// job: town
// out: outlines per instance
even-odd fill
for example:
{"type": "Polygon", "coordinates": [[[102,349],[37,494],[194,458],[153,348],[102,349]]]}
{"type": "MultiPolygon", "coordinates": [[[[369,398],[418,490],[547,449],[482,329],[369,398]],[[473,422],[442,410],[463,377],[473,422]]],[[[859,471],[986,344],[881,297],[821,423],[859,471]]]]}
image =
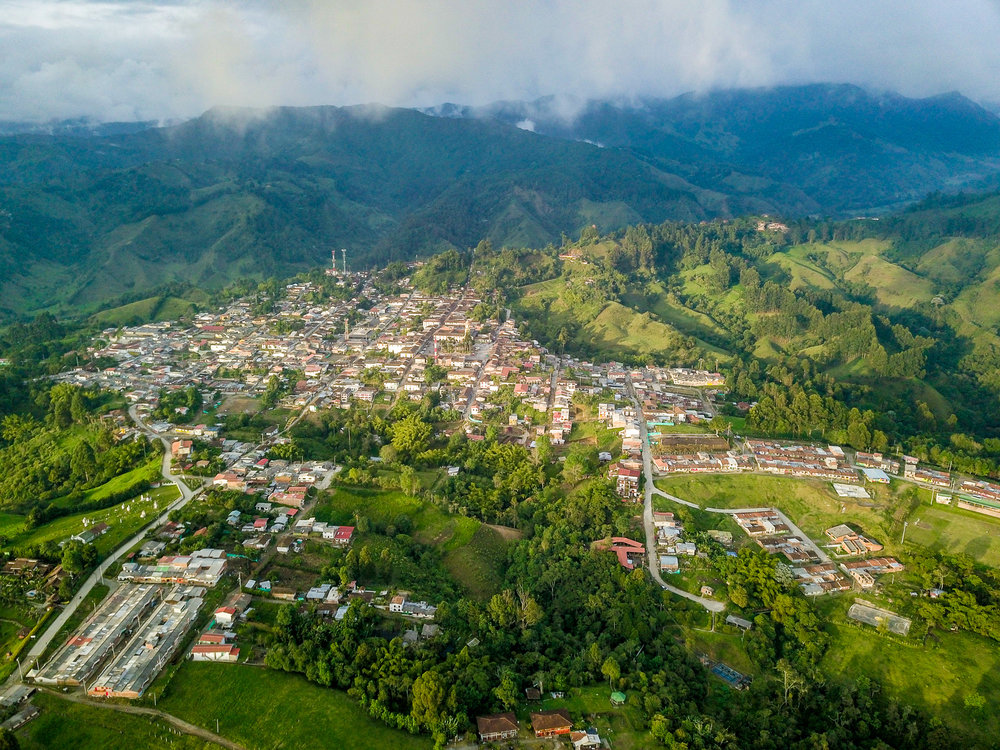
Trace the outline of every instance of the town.
{"type": "MultiPolygon", "coordinates": [[[[353,290],[349,299],[325,304],[322,285],[298,280],[278,291],[267,310],[246,297],[191,319],[106,329],[87,353],[105,364],[99,370],[74,368],[54,376],[57,383],[123,394],[128,410],[117,415],[118,440],[153,440],[164,445],[164,479],[177,483],[181,496],[117,562],[102,563],[100,573],[114,582],[109,593],[63,642],[33,649],[44,656],[22,672],[28,686],[79,688],[90,698],[143,699],[167,665],[179,659],[231,663],[264,658],[260,646],[239,634],[277,603],[286,602],[339,624],[354,605],[396,620],[393,627],[407,647],[441,637],[434,592],[365,586],[349,563],[340,573],[311,560],[347,560],[364,519],[356,512],[349,522],[335,522],[321,499],[350,479],[342,466],[329,460],[306,460],[296,444],[294,428],[329,410],[387,411],[400,402],[429,403],[450,415],[446,434],[482,442],[491,429],[501,442],[538,453],[544,444],[567,468],[583,433],[596,456],[595,474],[609,479],[623,508],[636,507],[630,533],[593,540],[594,549],[611,551],[625,570],[647,569],[659,586],[704,608],[712,628],[742,633],[756,627],[748,613],[714,617],[726,609],[725,582],[707,578],[712,555],[735,558],[747,544],[782,559],[775,574],[809,596],[880,592],[879,578],[907,570],[879,541],[847,523],[831,524],[812,538],[777,506],[701,506],[665,491],[663,482],[691,475],[781,477],[823,482],[844,502],[863,503],[892,482],[931,490],[933,503],[1000,517],[1000,486],[924,466],[909,456],[894,458],[823,444],[740,437],[720,415],[726,380],[720,373],[683,367],[629,366],[556,354],[524,336],[516,321],[465,286],[435,296],[406,284],[386,293],[375,275],[331,270],[323,283],[353,290]],[[689,516],[691,507],[717,517],[711,528],[689,516]]],[[[537,709],[528,719],[535,737],[567,736],[576,748],[605,747],[598,729],[563,708],[537,709]]],[[[848,618],[906,637],[912,620],[867,599],[855,599],[848,618]]],[[[518,738],[522,728],[514,712],[476,717],[476,735],[484,744],[518,738]]],[[[747,689],[752,677],[701,651],[698,656],[718,679],[737,690],[747,689]]],[[[14,577],[50,575],[42,562],[23,559],[9,562],[4,572],[14,577]]],[[[90,545],[110,528],[105,522],[89,524],[63,541],[90,545]]],[[[441,479],[461,477],[462,465],[442,466],[441,479]]],[[[19,686],[7,694],[14,705],[28,694],[19,686]]],[[[622,705],[626,694],[612,689],[609,705],[622,705]]],[[[540,689],[528,688],[529,704],[543,699],[540,689]]],[[[388,455],[382,450],[367,461],[376,468],[388,455]]]]}

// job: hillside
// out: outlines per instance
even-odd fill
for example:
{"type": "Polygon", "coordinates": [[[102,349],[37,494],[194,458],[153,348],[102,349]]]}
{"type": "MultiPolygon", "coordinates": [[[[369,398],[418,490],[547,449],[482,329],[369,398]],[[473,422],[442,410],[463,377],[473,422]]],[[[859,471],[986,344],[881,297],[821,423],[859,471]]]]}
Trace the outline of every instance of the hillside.
{"type": "MultiPolygon", "coordinates": [[[[762,395],[765,383],[792,385],[884,414],[886,433],[949,435],[957,430],[988,437],[1000,410],[1000,314],[996,296],[1000,275],[1000,237],[985,230],[962,236],[918,233],[915,228],[962,224],[962,217],[986,216],[998,198],[991,196],[943,208],[929,204],[885,222],[801,223],[784,232],[759,232],[754,221],[715,222],[702,225],[672,224],[636,228],[604,238],[592,237],[561,249],[559,266],[531,283],[508,288],[515,317],[551,348],[591,357],[721,368],[731,371],[730,387],[738,397],[750,402],[762,395]]],[[[779,432],[807,429],[812,417],[807,409],[799,426],[786,421],[769,426],[779,432]]]]}
{"type": "Polygon", "coordinates": [[[699,95],[689,94],[666,100],[651,99],[618,103],[602,101],[574,102],[551,98],[530,102],[504,102],[477,109],[455,109],[449,115],[486,117],[533,128],[536,132],[618,148],[661,168],[676,169],[694,183],[726,192],[781,204],[785,214],[819,213],[844,215],[879,212],[908,203],[944,186],[972,185],[994,176],[1000,163],[1000,121],[994,114],[956,93],[916,100],[891,93],[872,93],[851,85],[816,84],[807,86],[717,91],[699,95]]]}
{"type": "Polygon", "coordinates": [[[433,114],[374,106],[212,110],[191,121],[161,129],[72,123],[0,137],[0,260],[10,271],[0,283],[0,315],[24,315],[39,311],[90,312],[113,298],[141,299],[162,285],[181,281],[212,289],[241,276],[286,275],[327,262],[331,248],[345,247],[355,268],[452,248],[466,249],[485,237],[500,245],[540,247],[594,224],[605,232],[632,224],[768,213],[792,216],[868,211],[909,202],[931,191],[982,182],[997,174],[1000,119],[957,95],[926,100],[871,95],[852,87],[813,86],[650,101],[627,107],[601,102],[585,104],[571,122],[546,113],[546,103],[496,105],[488,110],[438,109],[433,114]],[[523,129],[530,118],[537,133],[523,129]]]}

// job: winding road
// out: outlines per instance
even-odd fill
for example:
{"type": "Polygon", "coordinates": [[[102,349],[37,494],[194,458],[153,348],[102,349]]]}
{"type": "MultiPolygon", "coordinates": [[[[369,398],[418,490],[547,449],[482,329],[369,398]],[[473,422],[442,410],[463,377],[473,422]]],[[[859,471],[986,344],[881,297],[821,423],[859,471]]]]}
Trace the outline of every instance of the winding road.
{"type": "Polygon", "coordinates": [[[94,587],[103,580],[105,571],[144,538],[148,529],[166,523],[171,511],[183,507],[203,489],[192,490],[171,469],[171,457],[170,444],[168,439],[153,432],[149,426],[141,420],[134,406],[129,409],[129,414],[138,428],[151,439],[159,439],[164,447],[164,451],[161,470],[163,477],[177,486],[181,494],[179,498],[168,506],[161,515],[147,524],[136,534],[124,542],[104,559],[85,581],[77,592],[47,628],[24,657],[24,669],[28,670],[41,655],[94,587]]]}
{"type": "Polygon", "coordinates": [[[651,456],[646,425],[639,402],[635,395],[630,377],[627,382],[628,394],[636,410],[639,420],[644,476],[644,502],[643,517],[645,532],[648,568],[653,579],[663,588],[677,595],[697,603],[710,612],[722,612],[725,608],[725,604],[719,601],[696,595],[678,588],[665,582],[660,572],[658,554],[656,548],[656,536],[653,520],[652,499],[654,492],[692,507],[701,507],[674,497],[655,488],[653,481],[651,456]]]}

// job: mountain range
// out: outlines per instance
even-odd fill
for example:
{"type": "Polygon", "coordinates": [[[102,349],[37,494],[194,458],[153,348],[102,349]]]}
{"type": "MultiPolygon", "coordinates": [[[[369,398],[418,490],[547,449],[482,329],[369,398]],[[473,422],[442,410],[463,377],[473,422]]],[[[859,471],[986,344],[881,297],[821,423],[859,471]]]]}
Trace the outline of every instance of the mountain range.
{"type": "Polygon", "coordinates": [[[345,247],[353,267],[412,257],[449,247],[467,248],[488,236],[496,245],[541,246],[594,223],[603,232],[636,223],[704,219],[750,214],[844,216],[885,213],[935,191],[992,188],[1000,184],[1000,118],[957,93],[920,100],[869,92],[845,84],[725,91],[662,100],[573,102],[556,98],[475,108],[447,105],[424,111],[377,106],[250,109],[216,108],[193,120],[167,127],[63,125],[0,136],[0,260],[9,271],[0,282],[0,314],[21,315],[44,309],[79,312],[177,280],[209,288],[241,276],[283,275],[325,263],[331,249],[345,247]]]}

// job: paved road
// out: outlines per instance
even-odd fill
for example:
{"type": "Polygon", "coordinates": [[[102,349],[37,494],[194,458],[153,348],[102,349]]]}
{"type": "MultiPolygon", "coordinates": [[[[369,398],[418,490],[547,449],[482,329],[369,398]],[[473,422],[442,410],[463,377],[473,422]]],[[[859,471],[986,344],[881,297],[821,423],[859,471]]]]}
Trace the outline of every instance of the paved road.
{"type": "Polygon", "coordinates": [[[670,585],[663,580],[659,567],[659,558],[656,547],[656,537],[652,512],[652,498],[654,489],[651,457],[645,420],[642,415],[641,407],[635,395],[630,378],[627,382],[628,393],[637,411],[639,421],[645,484],[643,517],[646,541],[648,569],[653,579],[663,588],[677,595],[697,603],[710,612],[722,612],[725,608],[725,603],[699,596],[670,585]]]}
{"type": "MultiPolygon", "coordinates": [[[[434,335],[445,325],[460,303],[464,298],[467,291],[467,287],[463,287],[455,301],[446,313],[442,316],[440,324],[436,328],[429,330],[421,339],[414,354],[419,355],[433,339],[434,335]]],[[[414,358],[409,359],[399,380],[396,392],[393,401],[393,405],[397,404],[404,392],[404,385],[406,381],[413,364],[414,358]]]]}
{"type": "Polygon", "coordinates": [[[36,641],[24,658],[24,671],[28,670],[35,660],[39,658],[53,639],[89,593],[103,579],[104,571],[143,539],[148,529],[167,522],[170,511],[182,507],[200,492],[202,488],[193,491],[171,469],[171,453],[168,439],[155,433],[138,417],[134,405],[128,412],[139,429],[152,439],[159,439],[165,447],[161,469],[164,478],[173,483],[180,489],[181,496],[166,508],[162,514],[145,526],[136,534],[113,551],[84,582],[78,591],[36,641]]]}
{"type": "Polygon", "coordinates": [[[141,707],[128,704],[120,704],[90,699],[76,693],[62,693],[58,691],[45,688],[40,689],[66,700],[98,708],[108,709],[128,714],[143,716],[149,716],[162,719],[187,734],[201,738],[231,750],[245,750],[242,746],[208,730],[157,709],[141,707]]]}
{"type": "Polygon", "coordinates": [[[696,503],[684,500],[678,497],[663,491],[653,485],[651,480],[649,484],[652,493],[659,495],[679,504],[698,509],[701,507],[696,503]]]}

